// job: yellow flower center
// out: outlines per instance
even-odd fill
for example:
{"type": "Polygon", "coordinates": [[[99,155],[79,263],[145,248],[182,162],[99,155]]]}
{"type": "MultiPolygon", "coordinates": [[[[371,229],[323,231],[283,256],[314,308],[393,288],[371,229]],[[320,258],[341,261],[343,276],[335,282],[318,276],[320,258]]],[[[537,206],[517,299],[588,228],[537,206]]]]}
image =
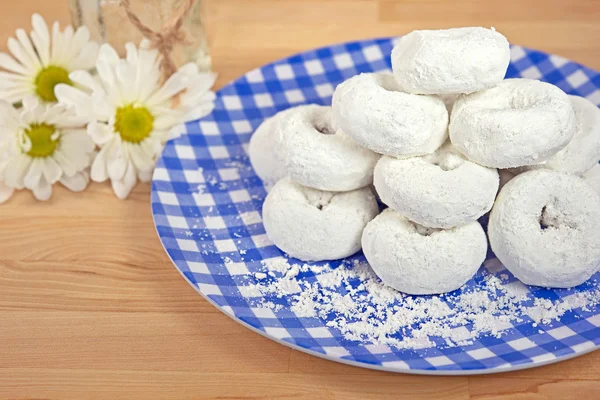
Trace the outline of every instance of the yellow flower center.
{"type": "Polygon", "coordinates": [[[154,117],[152,115],[146,107],[137,107],[132,104],[117,108],[114,129],[121,137],[123,141],[134,143],[139,143],[149,136],[153,128],[154,117]]]}
{"type": "Polygon", "coordinates": [[[34,81],[36,93],[42,100],[49,102],[53,102],[57,101],[54,91],[55,85],[62,83],[72,85],[72,82],[69,78],[69,74],[67,70],[61,67],[53,66],[47,66],[38,73],[34,81]]]}
{"type": "Polygon", "coordinates": [[[46,157],[53,154],[60,140],[51,138],[56,131],[55,126],[43,123],[42,123],[40,124],[32,124],[25,132],[31,143],[31,147],[27,154],[32,157],[46,157]]]}

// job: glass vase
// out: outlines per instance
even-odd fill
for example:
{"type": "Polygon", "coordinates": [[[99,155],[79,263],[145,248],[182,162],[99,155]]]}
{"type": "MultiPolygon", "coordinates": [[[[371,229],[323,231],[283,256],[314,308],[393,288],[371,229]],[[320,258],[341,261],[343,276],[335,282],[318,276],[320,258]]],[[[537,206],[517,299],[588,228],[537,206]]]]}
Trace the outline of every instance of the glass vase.
{"type": "MultiPolygon", "coordinates": [[[[68,0],[72,21],[75,28],[81,25],[87,26],[93,40],[101,43],[108,42],[123,56],[125,52],[125,43],[130,42],[138,45],[144,37],[139,30],[129,19],[119,0],[68,0]]],[[[182,29],[186,31],[190,40],[175,44],[171,56],[178,67],[190,61],[198,64],[201,70],[206,71],[210,70],[211,63],[202,16],[202,0],[198,0],[184,20],[182,29]]],[[[157,32],[179,11],[184,0],[130,0],[131,9],[145,25],[157,32]]]]}

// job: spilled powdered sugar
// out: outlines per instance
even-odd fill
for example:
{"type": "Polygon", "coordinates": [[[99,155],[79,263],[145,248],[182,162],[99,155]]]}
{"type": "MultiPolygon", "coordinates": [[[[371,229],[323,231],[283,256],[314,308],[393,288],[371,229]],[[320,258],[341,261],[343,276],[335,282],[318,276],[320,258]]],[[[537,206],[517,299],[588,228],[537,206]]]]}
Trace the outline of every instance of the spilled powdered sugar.
{"type": "Polygon", "coordinates": [[[285,308],[277,300],[286,299],[297,317],[316,317],[326,321],[326,326],[339,331],[345,339],[390,346],[402,349],[417,349],[435,346],[450,347],[468,345],[483,335],[501,336],[504,330],[520,323],[548,324],[576,308],[588,311],[600,303],[600,290],[596,288],[583,292],[578,292],[558,300],[539,298],[532,299],[528,288],[501,271],[503,267],[496,258],[486,261],[485,266],[475,279],[475,284],[449,294],[434,296],[408,296],[383,285],[366,262],[357,260],[344,262],[336,266],[325,266],[291,264],[283,257],[263,261],[265,272],[255,273],[257,283],[253,285],[267,300],[257,305],[279,311],[285,308]]]}

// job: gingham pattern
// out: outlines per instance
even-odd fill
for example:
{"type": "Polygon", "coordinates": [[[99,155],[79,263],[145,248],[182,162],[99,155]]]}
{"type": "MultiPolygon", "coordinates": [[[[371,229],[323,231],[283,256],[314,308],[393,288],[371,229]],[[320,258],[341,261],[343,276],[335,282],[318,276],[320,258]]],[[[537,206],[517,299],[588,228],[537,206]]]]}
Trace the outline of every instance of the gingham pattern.
{"type": "MultiPolygon", "coordinates": [[[[196,289],[227,314],[274,339],[305,351],[343,362],[395,371],[430,373],[476,373],[522,368],[547,363],[588,351],[600,345],[600,310],[569,312],[551,325],[535,326],[527,319],[504,331],[501,337],[482,336],[470,346],[428,348],[419,350],[403,350],[346,340],[335,330],[325,326],[326,321],[314,318],[299,318],[291,311],[286,297],[265,299],[281,305],[280,311],[259,306],[264,298],[253,287],[255,273],[264,269],[261,260],[281,256],[281,252],[268,240],[261,222],[261,206],[267,192],[249,165],[246,149],[251,133],[265,118],[291,106],[306,103],[329,104],[335,85],[358,73],[389,69],[393,39],[378,39],[336,45],[302,53],[249,72],[219,91],[214,112],[200,121],[187,124],[187,134],[167,145],[155,171],[152,188],[152,208],[156,227],[163,245],[178,269],[196,289]]],[[[600,74],[560,57],[513,46],[511,63],[506,76],[540,79],[555,84],[568,93],[585,96],[596,104],[600,104],[600,74]]],[[[590,283],[571,290],[530,289],[530,296],[559,299],[596,285],[590,283]]]]}

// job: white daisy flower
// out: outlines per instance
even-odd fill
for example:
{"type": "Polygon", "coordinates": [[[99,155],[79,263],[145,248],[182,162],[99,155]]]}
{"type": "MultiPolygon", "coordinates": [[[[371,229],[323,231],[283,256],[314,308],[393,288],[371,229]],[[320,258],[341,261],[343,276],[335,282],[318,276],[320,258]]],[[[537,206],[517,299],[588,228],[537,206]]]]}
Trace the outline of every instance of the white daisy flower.
{"type": "Polygon", "coordinates": [[[32,191],[37,200],[46,200],[50,198],[53,184],[59,181],[71,191],[82,191],[88,185],[89,177],[86,169],[90,166],[94,151],[94,144],[86,133],[83,119],[76,116],[73,110],[59,104],[44,103],[32,96],[28,96],[23,99],[23,107],[18,110],[6,102],[0,102],[0,202],[6,201],[12,194],[13,190],[26,188],[32,191]]]}
{"type": "Polygon", "coordinates": [[[97,79],[84,71],[78,71],[71,74],[70,79],[88,91],[65,85],[58,85],[55,90],[59,101],[75,107],[78,114],[89,119],[88,132],[100,149],[91,169],[91,180],[101,182],[110,179],[115,193],[120,200],[126,198],[138,180],[146,182],[150,180],[157,159],[166,141],[178,135],[183,129],[181,123],[203,117],[213,109],[215,95],[210,90],[216,76],[211,73],[200,73],[197,65],[192,63],[184,65],[162,85],[159,67],[159,55],[156,50],[138,49],[132,44],[126,45],[127,54],[125,59],[121,59],[110,45],[101,46],[96,66],[98,74],[97,79]]]}
{"type": "Polygon", "coordinates": [[[99,45],[90,41],[90,35],[87,27],[81,27],[74,31],[70,25],[61,31],[58,22],[54,23],[51,34],[44,19],[38,14],[33,14],[32,19],[33,30],[29,36],[23,29],[16,30],[16,39],[12,37],[8,39],[8,48],[13,56],[0,52],[0,70],[0,98],[11,103],[21,102],[26,95],[33,95],[46,102],[56,102],[54,88],[58,83],[73,84],[69,78],[69,73],[76,70],[88,70],[94,67],[99,45]]]}

